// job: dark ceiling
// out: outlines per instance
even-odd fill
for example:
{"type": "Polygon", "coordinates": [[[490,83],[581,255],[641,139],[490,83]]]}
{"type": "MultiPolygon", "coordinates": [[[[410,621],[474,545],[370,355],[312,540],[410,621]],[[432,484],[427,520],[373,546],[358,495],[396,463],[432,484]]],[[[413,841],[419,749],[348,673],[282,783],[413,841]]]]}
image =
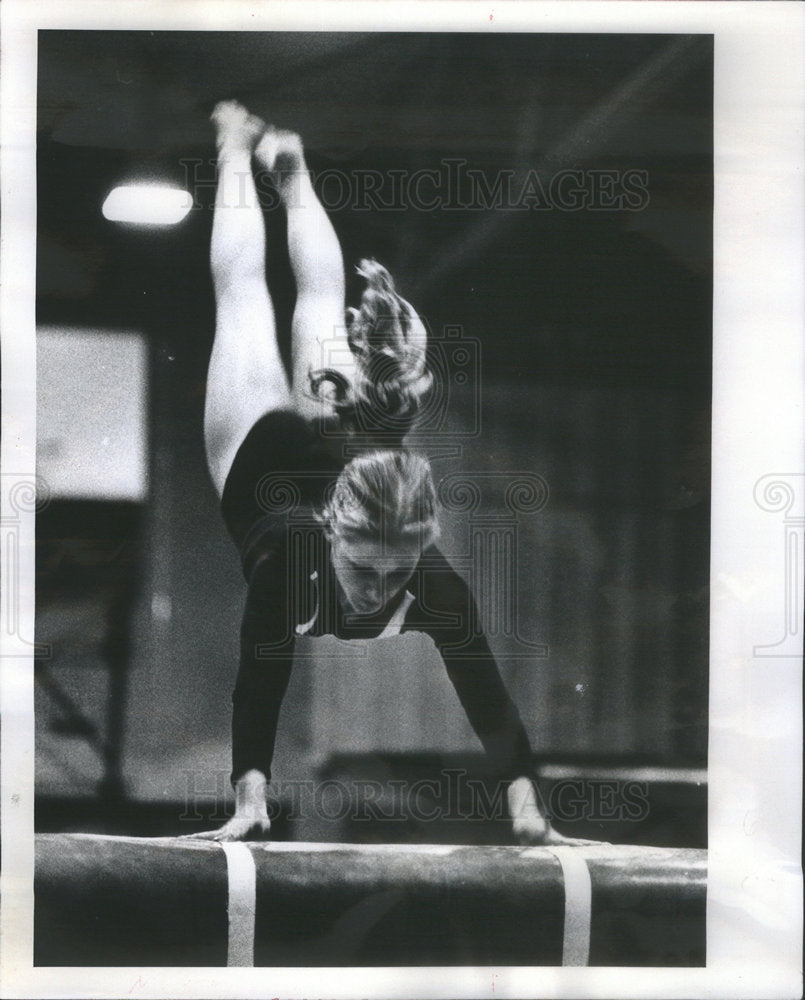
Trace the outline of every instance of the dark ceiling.
{"type": "MultiPolygon", "coordinates": [[[[370,253],[387,264],[434,330],[453,323],[482,340],[490,374],[516,381],[522,372],[553,378],[620,378],[710,386],[712,151],[712,40],[709,36],[519,35],[343,33],[93,32],[44,31],[39,35],[38,132],[38,320],[143,329],[176,352],[204,359],[212,332],[212,300],[206,261],[210,233],[214,146],[207,116],[218,99],[235,96],[276,125],[295,128],[304,136],[313,173],[337,169],[354,178],[367,171],[439,169],[444,161],[462,159],[492,184],[499,171],[511,171],[516,191],[533,168],[546,182],[560,170],[646,170],[649,203],[639,211],[452,208],[358,209],[355,205],[333,204],[331,213],[349,264],[370,253]],[[114,184],[145,176],[191,184],[198,207],[175,229],[155,232],[115,226],[100,215],[101,202],[114,184]]],[[[270,265],[279,316],[287,318],[293,302],[278,213],[269,213],[270,265]]]]}

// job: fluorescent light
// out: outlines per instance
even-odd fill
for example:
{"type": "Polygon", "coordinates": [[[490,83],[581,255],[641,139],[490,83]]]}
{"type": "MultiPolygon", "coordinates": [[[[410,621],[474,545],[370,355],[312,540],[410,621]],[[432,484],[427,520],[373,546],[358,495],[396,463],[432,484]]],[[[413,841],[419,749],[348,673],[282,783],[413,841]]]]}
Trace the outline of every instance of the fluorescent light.
{"type": "Polygon", "coordinates": [[[154,226],[168,226],[177,224],[185,218],[193,203],[190,193],[183,189],[151,184],[147,185],[125,185],[114,188],[107,197],[102,207],[102,212],[105,218],[111,221],[154,226]]]}

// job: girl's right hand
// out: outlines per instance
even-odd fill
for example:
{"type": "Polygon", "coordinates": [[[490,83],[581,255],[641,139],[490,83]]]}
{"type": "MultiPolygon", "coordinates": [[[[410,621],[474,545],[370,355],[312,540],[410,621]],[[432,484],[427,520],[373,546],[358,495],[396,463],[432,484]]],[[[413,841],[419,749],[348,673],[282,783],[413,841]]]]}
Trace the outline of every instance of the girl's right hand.
{"type": "Polygon", "coordinates": [[[232,817],[219,829],[186,835],[180,839],[188,839],[209,840],[219,842],[266,840],[270,839],[270,832],[271,824],[268,816],[242,816],[236,815],[232,817]]]}

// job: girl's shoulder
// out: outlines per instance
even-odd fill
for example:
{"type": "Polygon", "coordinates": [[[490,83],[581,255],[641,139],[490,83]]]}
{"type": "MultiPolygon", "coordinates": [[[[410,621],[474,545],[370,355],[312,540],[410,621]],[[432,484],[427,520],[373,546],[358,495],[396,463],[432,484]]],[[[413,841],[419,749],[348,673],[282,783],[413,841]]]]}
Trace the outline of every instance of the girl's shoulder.
{"type": "Polygon", "coordinates": [[[468,590],[467,584],[435,543],[423,550],[411,581],[409,589],[419,598],[424,606],[439,610],[452,608],[458,604],[463,606],[466,602],[468,590]]]}

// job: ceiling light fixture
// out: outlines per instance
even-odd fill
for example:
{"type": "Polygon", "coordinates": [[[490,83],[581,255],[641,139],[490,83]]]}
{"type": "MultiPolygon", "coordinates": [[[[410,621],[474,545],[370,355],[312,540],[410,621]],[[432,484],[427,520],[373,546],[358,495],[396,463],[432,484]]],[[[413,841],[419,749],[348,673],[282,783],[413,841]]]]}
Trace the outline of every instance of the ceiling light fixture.
{"type": "Polygon", "coordinates": [[[102,213],[106,220],[146,226],[168,226],[175,225],[183,220],[193,206],[193,199],[188,191],[178,188],[149,184],[147,185],[125,185],[114,188],[107,197],[102,206],[102,213]]]}

